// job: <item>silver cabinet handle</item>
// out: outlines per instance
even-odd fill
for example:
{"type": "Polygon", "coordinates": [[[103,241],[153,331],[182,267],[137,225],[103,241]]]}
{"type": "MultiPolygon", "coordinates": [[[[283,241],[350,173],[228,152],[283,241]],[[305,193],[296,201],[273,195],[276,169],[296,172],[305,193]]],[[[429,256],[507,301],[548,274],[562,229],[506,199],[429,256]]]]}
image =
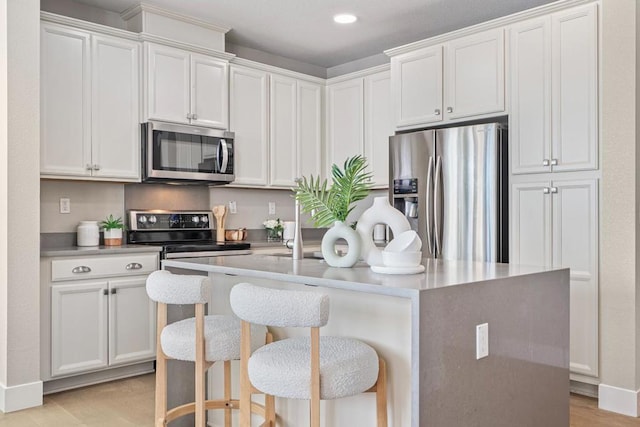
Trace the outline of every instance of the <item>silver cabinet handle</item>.
{"type": "Polygon", "coordinates": [[[545,194],[549,194],[550,193],[550,189],[548,187],[544,187],[543,189],[543,193],[545,194]]]}
{"type": "Polygon", "coordinates": [[[554,166],[558,165],[558,160],[556,159],[551,159],[551,165],[554,166]]]}
{"type": "Polygon", "coordinates": [[[557,187],[551,187],[550,191],[552,191],[550,192],[554,194],[558,193],[558,191],[557,187]]]}
{"type": "Polygon", "coordinates": [[[93,165],[89,164],[86,164],[86,170],[93,170],[93,165]]]}
{"type": "Polygon", "coordinates": [[[117,293],[117,289],[115,288],[111,288],[110,292],[112,295],[117,293]]]}
{"type": "Polygon", "coordinates": [[[76,274],[79,273],[87,273],[92,271],[90,267],[86,266],[78,266],[72,269],[72,273],[76,274]]]}
{"type": "Polygon", "coordinates": [[[191,119],[196,120],[197,120],[197,116],[198,118],[197,114],[192,114],[191,117],[191,119]]]}
{"type": "Polygon", "coordinates": [[[109,294],[109,290],[108,289],[104,289],[103,291],[103,295],[107,296],[109,294]]]}
{"type": "Polygon", "coordinates": [[[452,113],[453,112],[453,108],[451,107],[447,107],[447,111],[448,113],[452,113]]]}
{"type": "Polygon", "coordinates": [[[191,119],[192,117],[191,113],[187,113],[186,116],[187,119],[191,119]]]}
{"type": "Polygon", "coordinates": [[[435,109],[434,113],[436,116],[441,114],[441,110],[439,109],[435,109]]]}
{"type": "Polygon", "coordinates": [[[100,166],[98,164],[94,164],[93,166],[93,170],[97,170],[96,171],[100,170],[100,166]]]}
{"type": "Polygon", "coordinates": [[[138,270],[143,268],[142,264],[138,263],[130,263],[125,266],[126,270],[138,270]]]}
{"type": "Polygon", "coordinates": [[[544,159],[543,162],[543,166],[548,166],[550,165],[550,161],[548,159],[544,159]]]}

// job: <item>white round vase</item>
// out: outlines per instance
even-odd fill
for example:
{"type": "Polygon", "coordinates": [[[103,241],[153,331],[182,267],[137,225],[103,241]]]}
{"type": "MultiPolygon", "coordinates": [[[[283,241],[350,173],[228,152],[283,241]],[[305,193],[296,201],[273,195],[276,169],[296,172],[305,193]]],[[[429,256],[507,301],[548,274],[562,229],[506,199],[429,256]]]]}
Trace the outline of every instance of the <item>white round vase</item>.
{"type": "Polygon", "coordinates": [[[372,206],[363,212],[361,216],[358,220],[356,230],[360,236],[362,244],[361,255],[362,259],[371,266],[383,266],[381,250],[376,247],[373,238],[373,231],[376,224],[387,224],[391,229],[394,236],[398,236],[402,233],[411,229],[410,224],[404,215],[398,210],[391,206],[387,197],[375,197],[372,206]]]}
{"type": "Polygon", "coordinates": [[[336,221],[333,227],[328,230],[323,237],[321,247],[323,256],[328,265],[335,267],[352,267],[359,259],[361,251],[361,240],[359,234],[352,228],[340,221],[336,221]],[[339,239],[343,239],[347,242],[348,248],[346,255],[342,256],[338,255],[335,250],[335,244],[339,239]]]}

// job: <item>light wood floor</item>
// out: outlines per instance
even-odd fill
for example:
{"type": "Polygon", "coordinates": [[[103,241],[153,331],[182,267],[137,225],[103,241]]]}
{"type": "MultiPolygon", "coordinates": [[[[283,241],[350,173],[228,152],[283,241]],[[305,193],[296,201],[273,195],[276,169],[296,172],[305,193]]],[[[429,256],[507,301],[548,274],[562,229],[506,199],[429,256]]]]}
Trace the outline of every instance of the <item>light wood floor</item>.
{"type": "MultiPolygon", "coordinates": [[[[7,414],[0,413],[0,427],[58,427],[77,426],[100,427],[153,427],[154,385],[154,375],[150,374],[137,377],[45,396],[43,406],[7,414]]],[[[640,419],[627,417],[597,409],[597,403],[595,399],[572,395],[570,410],[571,419],[569,427],[640,427],[640,419]]]]}

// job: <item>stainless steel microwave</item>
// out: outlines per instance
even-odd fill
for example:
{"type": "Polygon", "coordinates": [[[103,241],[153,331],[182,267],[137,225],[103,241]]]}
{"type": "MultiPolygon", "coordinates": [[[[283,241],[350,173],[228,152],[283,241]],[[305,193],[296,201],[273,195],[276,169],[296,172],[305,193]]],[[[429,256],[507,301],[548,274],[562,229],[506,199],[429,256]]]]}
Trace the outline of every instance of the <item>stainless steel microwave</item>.
{"type": "Polygon", "coordinates": [[[222,130],[152,121],[142,123],[142,181],[149,182],[196,183],[216,185],[231,183],[234,179],[234,133],[222,130]]]}

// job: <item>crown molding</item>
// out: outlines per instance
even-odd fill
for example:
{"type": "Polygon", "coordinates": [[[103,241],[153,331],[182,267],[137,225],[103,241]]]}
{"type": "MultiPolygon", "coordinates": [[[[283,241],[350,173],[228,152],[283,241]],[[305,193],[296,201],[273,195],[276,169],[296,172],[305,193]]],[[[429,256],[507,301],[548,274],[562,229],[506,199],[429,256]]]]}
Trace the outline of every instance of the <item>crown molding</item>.
{"type": "Polygon", "coordinates": [[[126,21],[130,19],[134,16],[142,12],[149,12],[176,20],[195,25],[211,30],[224,33],[227,33],[231,28],[205,21],[192,17],[180,14],[143,2],[131,7],[120,14],[121,18],[126,21]]]}
{"type": "Polygon", "coordinates": [[[365,77],[373,74],[390,70],[390,65],[391,64],[387,63],[350,73],[334,77],[327,79],[327,85],[338,83],[352,79],[365,77]]]}
{"type": "Polygon", "coordinates": [[[132,40],[137,41],[139,40],[139,34],[133,32],[95,23],[48,12],[41,11],[40,14],[41,21],[58,24],[69,26],[76,28],[99,33],[132,40]]]}
{"type": "Polygon", "coordinates": [[[423,48],[444,43],[459,38],[475,34],[482,31],[503,27],[529,19],[538,17],[577,6],[592,3],[599,2],[599,0],[561,0],[556,2],[495,19],[430,38],[414,42],[401,46],[385,50],[384,53],[391,57],[410,52],[423,48]]]}
{"type": "Polygon", "coordinates": [[[271,73],[273,73],[309,82],[325,85],[327,80],[320,77],[317,77],[273,66],[238,57],[234,57],[230,62],[235,65],[238,65],[271,73]]]}
{"type": "Polygon", "coordinates": [[[196,53],[198,53],[210,56],[229,61],[235,57],[235,54],[215,50],[173,40],[152,34],[146,33],[139,33],[139,40],[145,42],[150,42],[172,47],[196,53]]]}

